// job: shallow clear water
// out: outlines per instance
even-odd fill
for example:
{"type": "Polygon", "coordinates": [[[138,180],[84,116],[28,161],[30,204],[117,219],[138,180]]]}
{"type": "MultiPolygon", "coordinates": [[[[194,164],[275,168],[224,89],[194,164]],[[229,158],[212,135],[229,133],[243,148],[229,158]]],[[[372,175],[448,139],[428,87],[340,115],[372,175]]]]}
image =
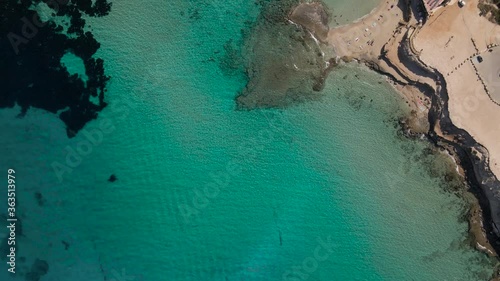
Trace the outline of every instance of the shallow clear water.
{"type": "Polygon", "coordinates": [[[228,73],[221,63],[225,54],[224,44],[231,40],[237,46],[257,16],[259,7],[248,1],[157,1],[148,2],[126,1],[115,2],[110,16],[91,22],[94,33],[102,45],[98,55],[105,59],[107,72],[112,76],[108,93],[109,107],[77,137],[68,140],[62,123],[54,115],[33,109],[22,119],[16,118],[19,108],[0,111],[0,130],[4,131],[2,168],[14,167],[18,174],[18,195],[24,236],[20,238],[19,254],[26,258],[16,278],[21,279],[36,258],[46,260],[51,268],[43,280],[398,280],[487,280],[491,271],[488,260],[465,244],[467,225],[461,218],[466,204],[454,195],[443,191],[443,172],[428,167],[445,163],[445,157],[427,153],[427,143],[402,139],[394,128],[394,118],[405,112],[396,95],[383,78],[355,65],[339,67],[330,75],[319,100],[295,105],[289,108],[245,111],[236,110],[235,97],[245,85],[246,79],[240,72],[228,73]],[[69,151],[81,149],[103,120],[109,123],[107,132],[91,137],[97,143],[79,159],[67,158],[69,151]],[[53,168],[55,163],[68,166],[69,170],[58,175],[53,168]],[[316,249],[328,244],[327,256],[318,257],[316,249]],[[113,173],[119,179],[112,184],[106,180],[113,173]],[[35,192],[40,192],[44,199],[36,200],[35,192]]]}
{"type": "Polygon", "coordinates": [[[344,25],[352,22],[364,16],[369,13],[377,6],[380,1],[378,0],[353,0],[349,1],[337,0],[322,0],[330,9],[332,14],[332,19],[331,26],[334,27],[340,25],[344,25]]]}

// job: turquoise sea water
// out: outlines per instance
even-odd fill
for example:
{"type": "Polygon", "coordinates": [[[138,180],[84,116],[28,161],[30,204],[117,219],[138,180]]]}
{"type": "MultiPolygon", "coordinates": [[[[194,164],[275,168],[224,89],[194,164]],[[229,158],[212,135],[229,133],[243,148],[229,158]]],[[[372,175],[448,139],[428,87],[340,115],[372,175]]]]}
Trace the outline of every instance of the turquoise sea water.
{"type": "MultiPolygon", "coordinates": [[[[110,106],[78,136],[68,140],[62,123],[54,115],[31,109],[24,118],[16,118],[20,108],[0,111],[0,130],[4,131],[2,167],[17,169],[19,211],[24,233],[19,239],[19,271],[14,280],[22,280],[36,258],[48,261],[50,271],[39,280],[208,280],[487,280],[492,271],[491,262],[466,244],[467,225],[463,218],[466,203],[450,192],[444,192],[445,156],[433,155],[425,142],[407,140],[398,136],[394,118],[404,112],[397,96],[383,78],[355,65],[342,66],[332,72],[318,101],[297,104],[289,108],[245,111],[235,110],[235,96],[246,84],[245,78],[237,68],[230,74],[221,64],[228,52],[227,42],[237,46],[257,18],[260,6],[248,1],[127,1],[114,2],[112,14],[91,23],[94,34],[102,44],[98,55],[106,60],[106,69],[112,77],[107,95],[110,106]],[[57,175],[53,163],[67,165],[70,169],[57,175]],[[73,150],[86,151],[78,158],[67,157],[73,150]],[[106,180],[114,173],[119,179],[112,184],[106,180]],[[103,126],[107,128],[101,138],[95,130],[103,126]],[[89,138],[96,144],[84,147],[89,138]]],[[[78,61],[68,56],[67,69],[78,73],[78,61]]],[[[8,280],[3,270],[0,280],[8,280]]]]}

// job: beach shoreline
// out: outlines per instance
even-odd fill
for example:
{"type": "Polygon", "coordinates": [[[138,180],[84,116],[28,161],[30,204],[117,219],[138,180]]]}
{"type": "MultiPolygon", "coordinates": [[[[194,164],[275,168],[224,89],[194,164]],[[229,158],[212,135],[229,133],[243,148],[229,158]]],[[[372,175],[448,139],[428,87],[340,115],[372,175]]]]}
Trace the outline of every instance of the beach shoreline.
{"type": "MultiPolygon", "coordinates": [[[[489,93],[480,75],[467,74],[465,79],[461,76],[450,77],[451,70],[446,69],[450,64],[433,58],[435,46],[431,35],[441,32],[432,30],[437,27],[446,30],[445,23],[435,24],[440,20],[447,20],[442,14],[459,15],[466,18],[472,18],[471,22],[478,25],[487,24],[491,33],[479,44],[473,38],[470,47],[475,49],[475,53],[465,52],[456,55],[457,60],[463,58],[474,66],[472,59],[482,53],[486,52],[500,42],[500,28],[496,27],[485,18],[476,14],[477,0],[470,1],[463,11],[455,1],[451,1],[446,7],[440,7],[426,19],[419,16],[418,7],[415,1],[397,0],[389,1],[385,0],[369,14],[364,16],[353,23],[330,29],[327,38],[317,33],[318,27],[300,23],[328,47],[333,47],[339,61],[350,62],[354,60],[385,76],[406,101],[412,112],[411,116],[401,124],[408,136],[425,135],[435,146],[445,149],[455,158],[459,172],[463,175],[478,202],[472,205],[469,214],[469,229],[474,241],[473,246],[491,256],[499,257],[500,249],[500,184],[499,178],[500,168],[497,164],[500,158],[499,145],[492,141],[500,134],[500,129],[495,132],[495,127],[484,130],[470,129],[474,124],[461,116],[470,117],[470,108],[458,110],[456,104],[462,101],[468,91],[459,91],[462,83],[478,86],[487,93],[474,93],[486,109],[484,116],[494,120],[496,114],[500,114],[500,107],[492,107],[491,99],[486,98],[489,93]],[[438,64],[445,64],[444,68],[438,64]],[[478,48],[483,48],[481,53],[478,48]]],[[[447,32],[452,32],[450,41],[462,44],[468,34],[448,28],[447,32]]],[[[303,3],[295,8],[294,14],[308,4],[303,3]]],[[[456,47],[442,51],[449,52],[461,49],[456,47]]]]}

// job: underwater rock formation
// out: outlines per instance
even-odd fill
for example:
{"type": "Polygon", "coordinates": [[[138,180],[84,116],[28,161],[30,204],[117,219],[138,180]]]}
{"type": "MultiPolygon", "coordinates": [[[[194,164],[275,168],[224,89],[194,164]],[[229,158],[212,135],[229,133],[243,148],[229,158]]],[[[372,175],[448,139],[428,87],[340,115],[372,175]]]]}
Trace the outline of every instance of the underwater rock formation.
{"type": "Polygon", "coordinates": [[[292,22],[289,18],[289,12],[298,2],[282,0],[262,3],[262,12],[246,37],[243,45],[242,54],[245,67],[245,73],[249,82],[236,99],[239,109],[250,109],[258,107],[284,107],[296,102],[316,99],[321,96],[319,92],[323,87],[323,82],[330,65],[324,52],[320,47],[321,43],[312,34],[316,34],[324,39],[325,33],[325,25],[328,21],[328,15],[323,7],[319,3],[303,6],[294,12],[294,17],[312,29],[311,31],[301,25],[292,22]]]}
{"type": "Polygon", "coordinates": [[[303,26],[313,34],[318,39],[325,42],[328,36],[330,16],[326,8],[322,3],[316,2],[310,3],[303,3],[297,6],[291,13],[289,17],[291,21],[292,21],[303,26]]]}

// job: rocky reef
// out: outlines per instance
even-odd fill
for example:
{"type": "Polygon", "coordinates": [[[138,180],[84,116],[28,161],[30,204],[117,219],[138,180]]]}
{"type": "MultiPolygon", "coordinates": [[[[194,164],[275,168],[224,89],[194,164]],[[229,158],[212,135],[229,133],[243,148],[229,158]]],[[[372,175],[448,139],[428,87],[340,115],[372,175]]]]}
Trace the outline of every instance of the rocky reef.
{"type": "Polygon", "coordinates": [[[21,1],[7,0],[0,5],[1,22],[0,27],[0,56],[2,60],[2,67],[0,71],[0,108],[12,107],[16,105],[21,106],[21,117],[32,107],[43,109],[58,115],[65,124],[68,137],[72,137],[91,120],[96,118],[99,112],[106,106],[105,97],[106,85],[110,77],[105,75],[103,59],[93,57],[100,46],[86,24],[84,16],[99,17],[107,15],[110,11],[112,5],[105,0],[85,0],[81,1],[59,0],[44,1],[38,0],[25,0],[21,1]],[[70,52],[81,58],[85,67],[86,81],[76,74],[71,75],[61,63],[61,57],[70,52]],[[51,18],[44,22],[35,10],[44,5],[51,10],[51,18]]]}
{"type": "Polygon", "coordinates": [[[323,42],[325,42],[328,36],[329,28],[330,16],[327,10],[323,4],[319,2],[314,2],[310,3],[302,3],[293,9],[288,18],[295,23],[300,24],[312,33],[317,38],[323,42]]]}
{"type": "Polygon", "coordinates": [[[283,107],[301,101],[317,99],[320,95],[319,91],[323,88],[324,79],[334,60],[329,63],[324,52],[320,47],[328,32],[329,15],[320,3],[299,5],[290,15],[292,8],[297,6],[298,1],[283,0],[279,1],[260,1],[259,3],[262,7],[259,17],[246,36],[242,51],[245,71],[248,82],[237,98],[238,109],[250,109],[258,107],[283,107]],[[297,20],[300,24],[293,22],[297,20]]]}

